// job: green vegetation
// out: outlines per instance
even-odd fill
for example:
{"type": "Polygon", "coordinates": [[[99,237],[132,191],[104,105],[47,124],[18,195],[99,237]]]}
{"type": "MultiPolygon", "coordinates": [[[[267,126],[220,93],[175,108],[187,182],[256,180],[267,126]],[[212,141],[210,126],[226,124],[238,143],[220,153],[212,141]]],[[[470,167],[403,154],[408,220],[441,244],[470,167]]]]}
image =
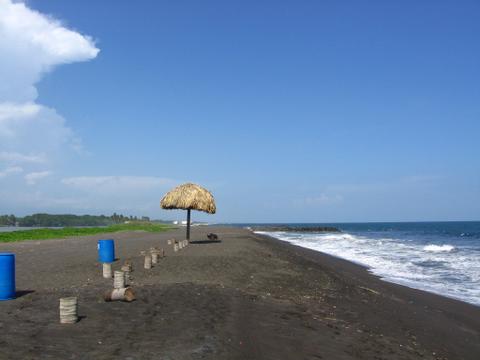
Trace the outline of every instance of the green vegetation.
{"type": "Polygon", "coordinates": [[[86,226],[105,226],[122,223],[129,221],[151,221],[148,217],[125,216],[121,214],[114,214],[110,216],[101,215],[97,216],[89,215],[53,214],[48,214],[40,213],[22,217],[16,217],[13,215],[0,215],[0,226],[10,226],[33,227],[63,227],[86,226]]]}
{"type": "Polygon", "coordinates": [[[0,215],[0,226],[15,226],[16,224],[17,218],[13,215],[0,215]]]}
{"type": "Polygon", "coordinates": [[[34,240],[55,239],[66,238],[76,236],[81,236],[110,233],[130,231],[160,232],[172,229],[171,226],[163,224],[156,224],[149,222],[132,222],[134,223],[122,224],[118,224],[105,227],[75,228],[67,227],[60,229],[36,229],[20,231],[4,232],[0,232],[0,242],[13,242],[27,240],[34,240]]]}

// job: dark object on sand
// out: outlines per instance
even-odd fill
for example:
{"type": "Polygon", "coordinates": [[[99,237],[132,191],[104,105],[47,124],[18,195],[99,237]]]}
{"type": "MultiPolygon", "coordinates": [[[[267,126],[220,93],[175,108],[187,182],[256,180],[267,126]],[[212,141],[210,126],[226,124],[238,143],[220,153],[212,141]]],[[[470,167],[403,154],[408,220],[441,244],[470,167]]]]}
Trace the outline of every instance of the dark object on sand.
{"type": "Polygon", "coordinates": [[[266,231],[273,232],[271,231],[288,232],[342,232],[338,228],[326,226],[317,226],[313,227],[299,226],[275,225],[267,226],[254,226],[250,228],[254,231],[266,231]]]}
{"type": "Polygon", "coordinates": [[[162,209],[180,209],[187,210],[187,220],[186,239],[189,240],[190,236],[191,210],[197,210],[206,212],[214,215],[216,211],[216,207],[213,195],[209,191],[204,188],[192,183],[186,183],[175,188],[166,194],[161,200],[160,204],[162,209]]]}
{"type": "Polygon", "coordinates": [[[130,302],[135,300],[136,299],[134,291],[129,287],[125,288],[115,289],[107,291],[104,295],[104,299],[106,302],[115,301],[123,301],[130,302]]]}
{"type": "Polygon", "coordinates": [[[218,235],[213,233],[209,233],[207,236],[208,239],[212,241],[218,241],[218,235]]]}
{"type": "Polygon", "coordinates": [[[7,300],[14,299],[16,295],[15,276],[15,254],[11,253],[0,253],[0,300],[7,300]]]}

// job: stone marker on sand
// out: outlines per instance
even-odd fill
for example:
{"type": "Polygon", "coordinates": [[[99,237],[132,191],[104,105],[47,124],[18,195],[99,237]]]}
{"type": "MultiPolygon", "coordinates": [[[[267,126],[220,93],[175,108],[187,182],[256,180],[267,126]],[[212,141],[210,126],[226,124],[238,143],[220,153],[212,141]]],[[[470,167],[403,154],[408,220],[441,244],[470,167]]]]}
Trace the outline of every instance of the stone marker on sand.
{"type": "Polygon", "coordinates": [[[112,268],[111,263],[103,263],[103,277],[106,278],[112,278],[112,268]]]}
{"type": "Polygon", "coordinates": [[[145,255],[144,266],[145,269],[151,269],[152,265],[152,259],[151,255],[145,255]]]}
{"type": "Polygon", "coordinates": [[[78,320],[77,309],[77,297],[69,297],[65,298],[60,298],[60,303],[59,307],[60,313],[60,323],[65,324],[69,324],[76,323],[78,320]]]}
{"type": "Polygon", "coordinates": [[[115,271],[114,274],[114,278],[113,287],[116,289],[125,288],[125,273],[122,271],[115,271]]]}
{"type": "Polygon", "coordinates": [[[126,282],[130,280],[131,280],[130,275],[133,269],[131,263],[128,261],[126,261],[124,265],[121,267],[121,271],[123,271],[125,275],[125,280],[126,282]]]}

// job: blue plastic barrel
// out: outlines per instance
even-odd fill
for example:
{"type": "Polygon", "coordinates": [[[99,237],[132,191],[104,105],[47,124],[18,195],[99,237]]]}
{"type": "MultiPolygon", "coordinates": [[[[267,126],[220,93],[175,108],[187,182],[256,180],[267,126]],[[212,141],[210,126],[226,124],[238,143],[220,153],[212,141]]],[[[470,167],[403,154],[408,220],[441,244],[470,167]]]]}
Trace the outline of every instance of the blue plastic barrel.
{"type": "Polygon", "coordinates": [[[0,300],[7,300],[14,299],[16,294],[15,277],[15,255],[11,253],[0,253],[0,300]]]}
{"type": "Polygon", "coordinates": [[[110,239],[107,239],[103,240],[98,240],[97,248],[98,250],[98,258],[99,262],[106,263],[110,263],[115,261],[115,247],[114,240],[110,239]]]}

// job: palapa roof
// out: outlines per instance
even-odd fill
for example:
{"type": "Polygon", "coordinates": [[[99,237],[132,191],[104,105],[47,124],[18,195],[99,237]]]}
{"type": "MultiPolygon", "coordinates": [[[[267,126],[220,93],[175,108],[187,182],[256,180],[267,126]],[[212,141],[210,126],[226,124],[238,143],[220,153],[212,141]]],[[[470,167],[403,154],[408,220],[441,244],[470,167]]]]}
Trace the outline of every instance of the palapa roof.
{"type": "Polygon", "coordinates": [[[216,213],[216,207],[213,195],[206,189],[196,184],[190,183],[186,183],[175,188],[166,194],[161,200],[160,204],[163,209],[181,209],[186,210],[190,209],[202,211],[212,214],[216,213]]]}

